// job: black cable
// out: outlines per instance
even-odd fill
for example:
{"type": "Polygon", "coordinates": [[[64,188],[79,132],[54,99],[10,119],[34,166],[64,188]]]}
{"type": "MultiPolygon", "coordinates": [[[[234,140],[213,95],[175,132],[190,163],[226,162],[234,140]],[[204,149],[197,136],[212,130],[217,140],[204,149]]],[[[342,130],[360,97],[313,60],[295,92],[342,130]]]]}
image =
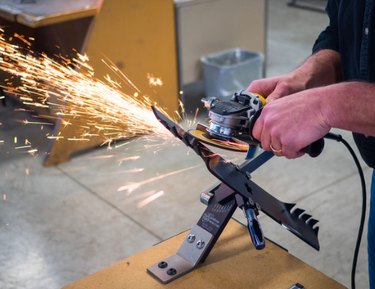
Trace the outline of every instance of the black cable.
{"type": "Polygon", "coordinates": [[[365,220],[366,214],[366,206],[367,208],[366,200],[367,196],[365,179],[364,174],[359,161],[354,151],[347,141],[343,139],[341,135],[337,135],[332,133],[328,133],[325,137],[326,138],[335,140],[344,144],[349,151],[357,167],[361,182],[362,190],[362,206],[360,223],[354,253],[352,265],[351,280],[351,289],[355,289],[355,278],[358,256],[361,242],[362,238],[365,220]]]}

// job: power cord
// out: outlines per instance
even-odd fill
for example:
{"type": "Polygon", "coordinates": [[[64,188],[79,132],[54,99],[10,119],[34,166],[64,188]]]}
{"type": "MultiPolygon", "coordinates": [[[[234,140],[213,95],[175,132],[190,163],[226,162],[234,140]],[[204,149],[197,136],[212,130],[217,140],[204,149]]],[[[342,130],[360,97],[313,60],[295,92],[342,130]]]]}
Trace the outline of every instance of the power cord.
{"type": "Polygon", "coordinates": [[[366,185],[363,171],[360,165],[360,163],[354,151],[347,141],[340,135],[334,134],[329,132],[324,138],[335,140],[344,144],[350,153],[357,167],[360,178],[362,190],[362,206],[360,223],[354,253],[352,265],[351,278],[351,288],[354,289],[356,288],[355,283],[355,278],[358,256],[361,242],[362,238],[365,220],[366,214],[366,209],[367,205],[366,202],[367,194],[366,189],[366,185]]]}

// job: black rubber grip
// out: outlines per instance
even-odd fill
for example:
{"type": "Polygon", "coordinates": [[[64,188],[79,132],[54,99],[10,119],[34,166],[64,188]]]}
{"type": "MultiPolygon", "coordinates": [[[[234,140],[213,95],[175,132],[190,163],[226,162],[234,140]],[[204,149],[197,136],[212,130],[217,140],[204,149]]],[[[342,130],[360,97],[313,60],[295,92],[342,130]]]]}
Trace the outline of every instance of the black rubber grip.
{"type": "Polygon", "coordinates": [[[308,154],[309,156],[314,158],[320,155],[323,150],[324,146],[324,139],[322,138],[314,142],[310,145],[303,149],[302,151],[308,154]]]}

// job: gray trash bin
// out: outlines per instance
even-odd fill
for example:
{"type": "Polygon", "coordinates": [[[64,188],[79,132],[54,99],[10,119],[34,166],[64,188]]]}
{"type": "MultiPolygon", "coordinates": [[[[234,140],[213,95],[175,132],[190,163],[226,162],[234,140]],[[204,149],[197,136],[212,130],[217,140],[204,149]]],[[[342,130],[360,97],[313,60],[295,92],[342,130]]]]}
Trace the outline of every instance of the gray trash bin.
{"type": "Polygon", "coordinates": [[[232,95],[236,91],[247,88],[247,87],[251,81],[261,78],[263,74],[263,56],[261,53],[253,52],[239,48],[235,48],[230,50],[207,55],[201,58],[201,62],[203,66],[203,71],[206,97],[214,96],[224,98],[232,95]]]}

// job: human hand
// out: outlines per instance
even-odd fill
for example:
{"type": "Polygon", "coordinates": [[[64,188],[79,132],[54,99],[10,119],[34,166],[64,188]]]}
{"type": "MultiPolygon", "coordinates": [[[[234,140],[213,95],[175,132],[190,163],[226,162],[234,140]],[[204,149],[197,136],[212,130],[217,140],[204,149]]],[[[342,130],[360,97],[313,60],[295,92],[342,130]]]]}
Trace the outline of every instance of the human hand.
{"type": "Polygon", "coordinates": [[[289,73],[274,77],[253,81],[247,89],[247,91],[260,94],[266,98],[268,102],[295,93],[311,88],[324,86],[339,82],[342,80],[341,58],[340,54],[336,51],[328,49],[323,49],[312,55],[300,66],[289,73]]]}
{"type": "Polygon", "coordinates": [[[263,149],[268,150],[273,150],[276,155],[282,155],[288,158],[296,158],[304,154],[301,150],[328,133],[331,127],[327,124],[327,120],[322,110],[324,89],[320,88],[303,91],[286,97],[273,101],[264,106],[262,112],[256,122],[252,132],[253,136],[261,142],[263,149]]]}
{"type": "Polygon", "coordinates": [[[247,91],[260,94],[266,98],[267,102],[298,92],[302,91],[306,89],[306,85],[305,80],[301,77],[299,77],[294,72],[274,77],[252,81],[247,89],[247,91]]]}

